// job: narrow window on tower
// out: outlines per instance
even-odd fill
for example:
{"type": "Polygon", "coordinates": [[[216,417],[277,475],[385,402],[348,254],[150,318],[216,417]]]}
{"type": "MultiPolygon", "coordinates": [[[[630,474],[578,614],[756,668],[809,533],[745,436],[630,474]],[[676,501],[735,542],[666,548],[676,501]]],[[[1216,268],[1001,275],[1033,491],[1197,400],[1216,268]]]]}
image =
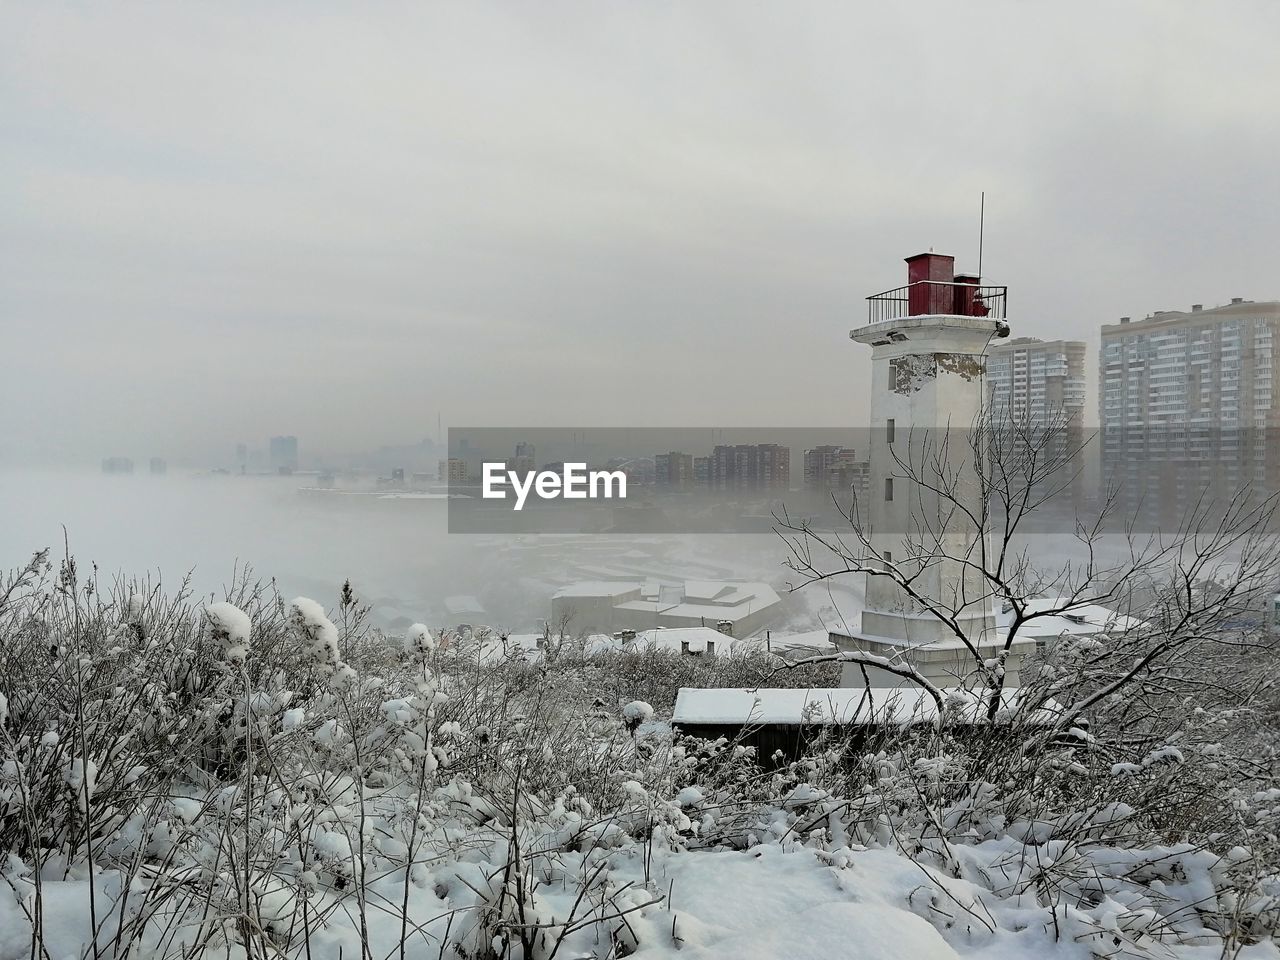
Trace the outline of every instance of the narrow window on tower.
{"type": "Polygon", "coordinates": [[[885,478],[884,497],[885,501],[892,501],[894,492],[893,487],[893,478],[890,477],[885,478]]]}
{"type": "Polygon", "coordinates": [[[895,419],[891,418],[886,421],[886,442],[890,444],[894,443],[895,437],[895,419]]]}
{"type": "Polygon", "coordinates": [[[883,554],[884,567],[886,571],[891,571],[892,569],[893,556],[891,551],[884,551],[883,554]]]}

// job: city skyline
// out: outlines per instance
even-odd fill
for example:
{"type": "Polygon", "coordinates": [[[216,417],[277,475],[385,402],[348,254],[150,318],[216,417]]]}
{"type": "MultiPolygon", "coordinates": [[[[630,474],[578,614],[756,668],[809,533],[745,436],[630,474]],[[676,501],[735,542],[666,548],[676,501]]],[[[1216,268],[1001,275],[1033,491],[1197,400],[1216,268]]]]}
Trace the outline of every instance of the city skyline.
{"type": "MultiPolygon", "coordinates": [[[[1015,335],[1010,339],[993,341],[988,350],[988,396],[992,409],[1027,419],[1030,423],[1043,423],[1046,410],[1067,414],[1067,427],[1077,439],[1101,438],[1107,424],[1103,395],[1106,385],[1103,356],[1109,331],[1134,323],[1134,329],[1145,329],[1141,324],[1163,318],[1164,322],[1202,315],[1204,323],[1212,323],[1227,308],[1251,307],[1266,317],[1280,312],[1280,301],[1259,301],[1234,296],[1229,302],[1210,306],[1196,303],[1188,311],[1151,309],[1136,320],[1126,316],[1114,321],[1099,321],[1095,341],[1015,335]],[[1012,377],[1016,377],[1020,386],[1015,394],[1012,377]],[[1046,396],[1045,383],[1052,383],[1046,396]]],[[[226,449],[185,461],[185,465],[207,468],[241,467],[270,468],[274,473],[279,465],[270,453],[273,442],[290,439],[295,444],[291,470],[382,469],[393,463],[403,466],[402,461],[422,465],[436,462],[437,451],[447,449],[447,438],[427,436],[414,443],[403,440],[368,449],[307,451],[306,457],[297,454],[297,436],[278,435],[265,438],[261,447],[237,441],[233,459],[226,449]],[[409,457],[396,457],[396,451],[414,451],[409,457]]],[[[120,451],[104,453],[104,449],[82,452],[80,466],[89,467],[99,459],[119,459],[120,451]]],[[[636,452],[635,457],[662,456],[653,452],[636,452]]],[[[743,428],[722,426],[705,428],[713,431],[743,428]]],[[[516,457],[532,456],[532,444],[528,455],[517,452],[516,457]]]]}
{"type": "Polygon", "coordinates": [[[575,6],[433,8],[393,17],[372,11],[318,18],[296,8],[264,22],[247,10],[16,8],[4,37],[0,113],[21,136],[2,159],[7,346],[0,363],[5,405],[38,393],[45,398],[0,437],[2,462],[95,461],[118,450],[155,451],[175,464],[203,460],[249,437],[293,432],[313,451],[354,452],[434,435],[437,414],[450,423],[687,423],[686,391],[648,389],[649,375],[674,384],[704,384],[709,365],[732,370],[761,390],[700,390],[701,418],[710,423],[841,423],[864,417],[865,357],[842,340],[864,316],[863,297],[897,284],[898,266],[884,251],[954,250],[961,270],[977,269],[979,193],[987,191],[983,272],[1009,288],[1015,335],[1095,340],[1099,322],[1170,306],[1280,297],[1270,251],[1280,213],[1272,184],[1280,68],[1270,55],[1280,10],[1260,1],[1219,10],[1179,3],[1105,7],[1107,31],[1076,9],[1034,10],[1009,4],[982,20],[957,18],[946,4],[862,10],[831,4],[807,17],[716,3],[663,13],[575,6]],[[918,116],[938,111],[937,91],[964,117],[941,133],[918,116]],[[989,50],[1000,69],[980,70],[946,52],[989,50]],[[350,58],[379,66],[353,78],[331,67],[350,58]],[[888,39],[911,36],[914,54],[902,59],[888,39]],[[1194,35],[1196,58],[1180,56],[1194,35]]]}

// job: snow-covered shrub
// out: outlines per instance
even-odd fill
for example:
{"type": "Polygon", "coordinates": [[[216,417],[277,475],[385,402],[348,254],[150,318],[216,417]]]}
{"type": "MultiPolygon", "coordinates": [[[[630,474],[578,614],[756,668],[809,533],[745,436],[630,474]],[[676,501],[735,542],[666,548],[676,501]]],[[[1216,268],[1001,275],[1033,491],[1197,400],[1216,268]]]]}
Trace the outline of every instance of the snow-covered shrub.
{"type": "Polygon", "coordinates": [[[419,659],[424,659],[436,650],[437,646],[436,639],[427,626],[421,623],[413,623],[407,632],[404,643],[404,651],[407,655],[419,659]]]}
{"type": "MultiPolygon", "coordinates": [[[[229,602],[223,601],[209,604],[203,609],[204,627],[207,638],[221,645],[223,655],[228,662],[242,665],[248,656],[251,630],[251,620],[245,613],[229,602]]],[[[134,612],[131,604],[130,613],[134,612]]]]}
{"type": "Polygon", "coordinates": [[[305,651],[317,665],[333,669],[339,664],[339,646],[337,629],[325,614],[324,607],[307,597],[297,597],[290,603],[289,612],[290,622],[304,644],[305,651]]]}
{"type": "Polygon", "coordinates": [[[652,719],[654,713],[652,705],[638,699],[625,705],[623,709],[623,715],[624,723],[628,731],[634,734],[641,725],[652,719]]]}
{"type": "MultiPolygon", "coordinates": [[[[470,957],[615,956],[638,949],[660,954],[709,935],[664,879],[692,858],[741,857],[744,864],[800,855],[831,892],[900,863],[911,882],[883,895],[935,925],[958,946],[1020,930],[1106,955],[1195,942],[1252,943],[1277,928],[1279,795],[1262,769],[1240,763],[1243,730],[1259,716],[1201,704],[1169,705],[1142,726],[1118,703],[1048,740],[1014,719],[979,730],[885,727],[848,736],[831,727],[787,757],[760,757],[744,737],[703,741],[675,735],[666,723],[678,686],[833,682],[828,666],[781,673],[767,656],[705,660],[658,654],[583,654],[567,648],[534,664],[517,652],[485,660],[463,645],[436,643],[424,625],[392,643],[364,626],[349,586],[343,589],[331,620],[317,602],[287,602],[257,584],[237,583],[222,603],[199,606],[141,583],[86,590],[66,565],[57,577],[41,562],[0,597],[0,689],[8,705],[0,724],[0,879],[32,904],[38,888],[64,898],[83,907],[80,931],[97,930],[140,957],[279,955],[297,957],[425,955],[470,957]],[[91,876],[99,896],[90,909],[83,881],[91,876]]],[[[0,923],[28,945],[36,915],[0,906],[0,923]]]]}

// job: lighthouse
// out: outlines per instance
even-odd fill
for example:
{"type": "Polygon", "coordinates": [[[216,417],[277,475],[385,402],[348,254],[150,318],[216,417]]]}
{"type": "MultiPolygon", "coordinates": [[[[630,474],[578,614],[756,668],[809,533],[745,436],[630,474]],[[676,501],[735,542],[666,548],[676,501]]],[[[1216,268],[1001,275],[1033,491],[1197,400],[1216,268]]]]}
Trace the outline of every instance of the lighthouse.
{"type": "MultiPolygon", "coordinates": [[[[974,461],[980,447],[972,442],[987,402],[986,353],[991,341],[1009,335],[1005,315],[1006,288],[983,285],[979,276],[954,273],[954,257],[930,252],[907,257],[908,284],[868,298],[868,322],[850,331],[850,338],[872,350],[869,502],[860,510],[865,538],[874,554],[865,561],[895,575],[868,575],[860,629],[831,636],[839,647],[908,662],[943,684],[962,682],[974,658],[957,630],[976,648],[993,648],[997,643],[993,597],[980,568],[987,558],[981,483],[974,461]],[[909,577],[910,591],[897,581],[909,577]]],[[[902,678],[860,665],[845,664],[843,686],[898,686],[902,678]]]]}

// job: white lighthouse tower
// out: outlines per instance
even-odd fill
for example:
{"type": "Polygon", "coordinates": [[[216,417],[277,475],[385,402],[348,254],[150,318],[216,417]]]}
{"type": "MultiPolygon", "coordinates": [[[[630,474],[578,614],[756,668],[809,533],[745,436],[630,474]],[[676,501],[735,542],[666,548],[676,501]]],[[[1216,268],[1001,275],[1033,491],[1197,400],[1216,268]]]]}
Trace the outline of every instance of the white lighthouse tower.
{"type": "MultiPolygon", "coordinates": [[[[891,577],[868,575],[860,630],[832,635],[838,647],[909,662],[942,686],[962,682],[974,659],[952,624],[978,649],[997,645],[991,590],[975,565],[983,563],[986,532],[973,518],[981,518],[981,491],[974,465],[973,431],[980,423],[987,400],[985,354],[991,341],[1009,334],[1004,318],[1005,287],[982,286],[977,275],[954,275],[954,257],[927,252],[908,258],[908,285],[869,298],[869,322],[849,332],[851,338],[872,348],[872,380],[869,502],[861,514],[874,556],[867,560],[911,578],[914,598],[891,577]],[[951,625],[926,608],[931,604],[945,611],[951,625]]],[[[845,664],[844,686],[899,686],[903,678],[858,664],[845,664]]]]}

